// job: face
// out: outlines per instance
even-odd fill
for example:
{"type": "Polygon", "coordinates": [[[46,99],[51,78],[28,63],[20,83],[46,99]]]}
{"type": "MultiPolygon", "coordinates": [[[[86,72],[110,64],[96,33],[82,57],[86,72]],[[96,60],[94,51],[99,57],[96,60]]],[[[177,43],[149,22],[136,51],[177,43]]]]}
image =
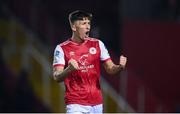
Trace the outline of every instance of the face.
{"type": "Polygon", "coordinates": [[[75,21],[72,27],[72,29],[76,36],[80,38],[81,40],[85,40],[83,39],[89,36],[90,28],[90,20],[87,19],[89,18],[85,18],[82,20],[75,21]]]}

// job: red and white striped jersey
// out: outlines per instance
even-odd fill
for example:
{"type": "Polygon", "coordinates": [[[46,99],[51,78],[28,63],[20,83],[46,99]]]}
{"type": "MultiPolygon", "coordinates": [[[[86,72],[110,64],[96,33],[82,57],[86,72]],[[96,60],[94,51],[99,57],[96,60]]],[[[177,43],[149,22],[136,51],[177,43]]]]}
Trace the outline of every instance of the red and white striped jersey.
{"type": "Polygon", "coordinates": [[[93,105],[102,104],[102,97],[100,85],[99,80],[100,82],[100,61],[106,61],[110,59],[111,59],[108,52],[103,43],[103,42],[97,39],[93,38],[86,38],[84,42],[80,44],[74,42],[70,39],[60,44],[55,48],[54,54],[53,67],[60,66],[58,65],[67,67],[68,63],[68,62],[71,58],[75,59],[78,63],[80,69],[76,71],[71,72],[68,77],[64,80],[65,88],[66,88],[65,95],[65,100],[66,104],[74,104],[89,105],[93,105]]]}

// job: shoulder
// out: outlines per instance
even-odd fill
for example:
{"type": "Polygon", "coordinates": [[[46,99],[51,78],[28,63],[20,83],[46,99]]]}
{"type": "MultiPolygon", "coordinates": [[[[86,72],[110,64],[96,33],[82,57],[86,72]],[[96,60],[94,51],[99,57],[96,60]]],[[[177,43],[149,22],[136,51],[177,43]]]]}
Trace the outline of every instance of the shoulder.
{"type": "Polygon", "coordinates": [[[59,44],[60,46],[64,46],[69,44],[71,42],[68,40],[65,41],[59,44]]]}
{"type": "Polygon", "coordinates": [[[99,39],[90,37],[89,36],[86,40],[88,41],[97,42],[99,41],[99,39]]]}
{"type": "Polygon", "coordinates": [[[71,41],[67,40],[61,43],[57,44],[55,50],[59,51],[63,51],[64,46],[68,45],[70,42],[71,41]]]}
{"type": "Polygon", "coordinates": [[[103,41],[99,40],[101,39],[95,38],[90,37],[86,39],[87,41],[94,42],[98,43],[100,46],[104,45],[103,41]]]}
{"type": "Polygon", "coordinates": [[[57,46],[63,47],[64,46],[68,45],[70,42],[69,38],[68,40],[67,40],[63,42],[58,44],[57,46]]]}
{"type": "Polygon", "coordinates": [[[88,39],[87,37],[87,41],[94,42],[98,43],[99,45],[104,44],[100,39],[96,38],[89,37],[88,39]]]}

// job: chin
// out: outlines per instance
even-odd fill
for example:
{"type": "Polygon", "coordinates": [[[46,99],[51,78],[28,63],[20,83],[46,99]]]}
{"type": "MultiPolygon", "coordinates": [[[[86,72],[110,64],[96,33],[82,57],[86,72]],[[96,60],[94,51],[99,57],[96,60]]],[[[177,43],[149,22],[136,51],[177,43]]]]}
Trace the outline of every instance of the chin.
{"type": "Polygon", "coordinates": [[[84,40],[88,37],[86,36],[84,37],[83,37],[80,39],[84,40]]]}
{"type": "Polygon", "coordinates": [[[83,38],[88,38],[89,36],[88,35],[83,38]]]}
{"type": "Polygon", "coordinates": [[[82,41],[86,40],[85,39],[85,37],[81,38],[82,41]]]}

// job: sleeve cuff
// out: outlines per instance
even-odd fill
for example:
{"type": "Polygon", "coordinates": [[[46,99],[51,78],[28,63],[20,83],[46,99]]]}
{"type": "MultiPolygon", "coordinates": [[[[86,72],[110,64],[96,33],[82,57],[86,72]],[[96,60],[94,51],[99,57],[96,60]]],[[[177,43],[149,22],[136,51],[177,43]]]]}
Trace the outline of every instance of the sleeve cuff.
{"type": "Polygon", "coordinates": [[[107,59],[102,60],[102,62],[106,62],[110,60],[111,60],[111,58],[107,58],[107,59]]]}
{"type": "Polygon", "coordinates": [[[66,65],[62,64],[54,64],[53,67],[57,67],[60,66],[64,67],[66,65]]]}

